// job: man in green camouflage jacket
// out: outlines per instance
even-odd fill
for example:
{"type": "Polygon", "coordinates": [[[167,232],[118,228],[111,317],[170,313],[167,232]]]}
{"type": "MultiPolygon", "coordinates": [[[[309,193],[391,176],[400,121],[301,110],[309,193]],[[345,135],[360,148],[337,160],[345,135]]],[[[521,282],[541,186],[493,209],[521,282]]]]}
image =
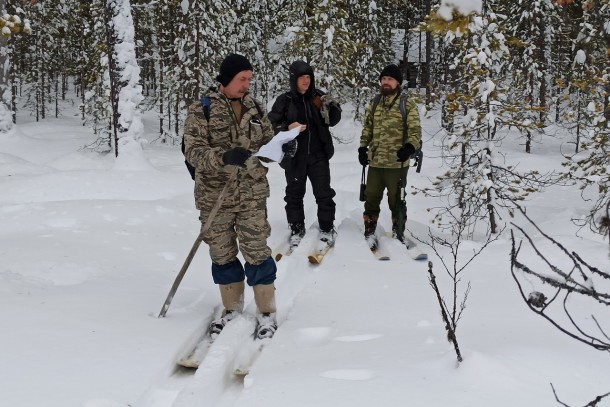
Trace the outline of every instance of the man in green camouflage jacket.
{"type": "Polygon", "coordinates": [[[388,204],[392,214],[392,228],[395,236],[399,226],[404,230],[404,224],[398,225],[399,220],[397,202],[397,195],[400,189],[405,187],[409,163],[409,158],[417,149],[421,148],[421,128],[416,103],[407,98],[407,134],[403,134],[403,119],[400,107],[402,73],[397,65],[387,65],[379,75],[381,96],[377,105],[373,112],[374,101],[371,102],[367,111],[358,151],[360,164],[365,166],[369,163],[368,176],[365,192],[364,217],[364,233],[371,250],[375,250],[377,246],[377,240],[375,233],[380,211],[380,204],[383,197],[384,190],[387,189],[388,204]],[[402,186],[397,187],[402,175],[402,186]]]}
{"type": "Polygon", "coordinates": [[[212,321],[209,332],[214,338],[230,320],[243,311],[244,279],[253,289],[258,311],[258,323],[257,334],[259,338],[271,337],[277,329],[275,315],[275,290],[276,266],[267,243],[270,231],[267,215],[266,200],[270,193],[266,175],[268,170],[253,154],[274,137],[274,132],[266,114],[248,92],[253,74],[253,67],[243,55],[231,54],[222,62],[217,80],[220,84],[217,90],[211,89],[208,95],[210,102],[208,114],[204,114],[203,103],[199,100],[190,105],[185,124],[185,156],[188,162],[196,168],[195,183],[195,196],[196,206],[200,211],[200,221],[205,224],[213,207],[221,200],[221,206],[203,237],[209,248],[213,280],[219,285],[224,309],[220,319],[212,321]],[[239,244],[240,250],[246,262],[244,266],[237,257],[239,244]]]}

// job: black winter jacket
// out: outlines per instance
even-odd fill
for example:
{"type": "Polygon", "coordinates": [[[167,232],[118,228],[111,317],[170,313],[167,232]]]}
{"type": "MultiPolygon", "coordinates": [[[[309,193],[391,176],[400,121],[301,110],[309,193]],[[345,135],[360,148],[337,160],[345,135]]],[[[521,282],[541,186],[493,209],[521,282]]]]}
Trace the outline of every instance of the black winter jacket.
{"type": "MultiPolygon", "coordinates": [[[[280,95],[275,101],[271,110],[268,115],[276,134],[280,131],[286,131],[291,123],[296,122],[307,125],[307,129],[297,136],[298,146],[294,161],[300,161],[308,155],[323,152],[329,160],[334,154],[334,148],[329,127],[336,125],[341,120],[341,107],[333,100],[328,106],[329,124],[325,123],[320,110],[322,103],[322,97],[326,94],[322,91],[315,88],[313,69],[304,61],[296,61],[290,65],[290,91],[280,95]],[[303,75],[310,75],[311,81],[310,86],[304,95],[297,92],[297,78],[303,75]]],[[[285,168],[291,164],[283,160],[281,167],[285,168]]]]}

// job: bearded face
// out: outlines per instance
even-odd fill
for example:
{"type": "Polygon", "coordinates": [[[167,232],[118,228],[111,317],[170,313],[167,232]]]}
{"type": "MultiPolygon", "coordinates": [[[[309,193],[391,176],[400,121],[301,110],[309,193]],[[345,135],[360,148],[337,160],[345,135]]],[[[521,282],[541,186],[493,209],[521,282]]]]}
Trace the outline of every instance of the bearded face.
{"type": "Polygon", "coordinates": [[[388,76],[383,76],[380,81],[380,92],[383,96],[387,96],[392,95],[398,92],[400,84],[399,84],[397,80],[392,77],[388,76]]]}

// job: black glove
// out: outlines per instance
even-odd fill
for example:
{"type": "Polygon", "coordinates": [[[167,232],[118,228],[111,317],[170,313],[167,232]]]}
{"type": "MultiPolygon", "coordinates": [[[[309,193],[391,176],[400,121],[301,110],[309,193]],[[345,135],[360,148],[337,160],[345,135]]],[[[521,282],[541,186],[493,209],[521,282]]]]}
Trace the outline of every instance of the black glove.
{"type": "Polygon", "coordinates": [[[408,143],[405,143],[397,152],[397,161],[402,162],[404,162],[408,160],[411,156],[411,155],[415,153],[415,148],[412,144],[408,143]]]}
{"type": "Polygon", "coordinates": [[[223,161],[226,165],[236,165],[240,166],[245,167],[245,161],[251,156],[251,152],[242,147],[235,147],[225,152],[222,157],[223,161]]]}
{"type": "Polygon", "coordinates": [[[363,166],[364,166],[368,165],[369,161],[368,156],[368,147],[359,147],[358,150],[358,157],[359,163],[363,166]]]}
{"type": "Polygon", "coordinates": [[[295,156],[297,150],[298,144],[296,139],[294,139],[288,142],[287,142],[282,145],[282,150],[284,154],[285,157],[289,157],[291,158],[295,156]]]}

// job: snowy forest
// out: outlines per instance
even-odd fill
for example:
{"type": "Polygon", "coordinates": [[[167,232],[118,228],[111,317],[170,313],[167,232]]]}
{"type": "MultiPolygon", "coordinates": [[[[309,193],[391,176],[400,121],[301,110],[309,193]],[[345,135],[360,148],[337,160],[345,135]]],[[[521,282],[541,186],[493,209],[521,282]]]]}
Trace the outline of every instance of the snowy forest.
{"type": "MultiPolygon", "coordinates": [[[[287,85],[287,66],[295,59],[304,59],[316,68],[316,83],[340,101],[353,103],[358,121],[377,88],[378,72],[386,63],[400,63],[412,94],[427,111],[438,109],[442,112],[443,146],[449,171],[422,194],[459,197],[437,216],[440,225],[453,206],[464,209],[470,219],[485,219],[490,233],[498,233],[498,208],[514,208],[514,203],[560,178],[534,172],[522,174],[500,165],[502,130],[517,130],[527,153],[549,123],[558,124],[573,136],[573,151],[564,151],[567,178],[583,187],[599,188],[589,216],[583,222],[600,233],[610,233],[604,220],[609,209],[607,159],[610,112],[610,2],[606,0],[573,1],[569,0],[486,0],[473,2],[437,1],[351,1],[303,2],[288,0],[248,1],[160,0],[2,0],[0,67],[4,67],[0,81],[0,131],[9,130],[20,108],[39,120],[62,116],[61,100],[78,105],[83,125],[91,128],[98,138],[89,148],[119,155],[121,145],[142,135],[141,112],[154,112],[158,117],[158,143],[178,144],[187,106],[213,85],[220,61],[231,51],[249,56],[257,72],[252,93],[267,104],[287,85]]],[[[474,227],[468,221],[461,229],[474,227]]]]}
{"type": "MultiPolygon", "coordinates": [[[[102,157],[134,157],[128,154],[145,143],[178,152],[188,105],[214,86],[222,58],[234,52],[246,55],[254,67],[253,96],[268,105],[288,87],[288,64],[300,58],[314,66],[316,84],[347,108],[354,121],[332,135],[355,162],[355,139],[367,106],[379,87],[379,73],[386,64],[395,63],[402,68],[409,97],[415,98],[428,131],[423,138],[424,158],[437,166],[430,173],[431,182],[409,181],[411,192],[432,218],[414,239],[431,250],[437,264],[428,263],[430,280],[443,315],[443,326],[460,362],[457,328],[471,288],[463,273],[477,256],[500,242],[513,249],[501,262],[509,262],[517,293],[528,309],[564,335],[607,356],[610,349],[607,314],[610,306],[609,272],[594,266],[600,250],[587,242],[601,242],[610,254],[610,143],[610,0],[327,0],[322,2],[283,0],[0,0],[0,142],[27,117],[29,123],[73,115],[93,137],[81,150],[102,157]],[[528,214],[527,203],[558,186],[578,194],[566,216],[578,235],[589,239],[576,249],[561,245],[559,238],[537,227],[543,219],[528,214]],[[575,297],[587,299],[586,311],[575,317],[566,305],[575,297]],[[143,117],[154,118],[156,132],[144,132],[143,117]],[[539,152],[547,147],[555,152],[553,165],[539,152]],[[435,287],[435,272],[449,278],[435,287]],[[550,246],[560,251],[561,258],[546,254],[550,246]],[[438,118],[438,128],[428,124],[438,118]]],[[[583,391],[593,407],[610,400],[609,387],[583,391]]],[[[351,177],[353,168],[340,161],[333,170],[351,177]]]]}

